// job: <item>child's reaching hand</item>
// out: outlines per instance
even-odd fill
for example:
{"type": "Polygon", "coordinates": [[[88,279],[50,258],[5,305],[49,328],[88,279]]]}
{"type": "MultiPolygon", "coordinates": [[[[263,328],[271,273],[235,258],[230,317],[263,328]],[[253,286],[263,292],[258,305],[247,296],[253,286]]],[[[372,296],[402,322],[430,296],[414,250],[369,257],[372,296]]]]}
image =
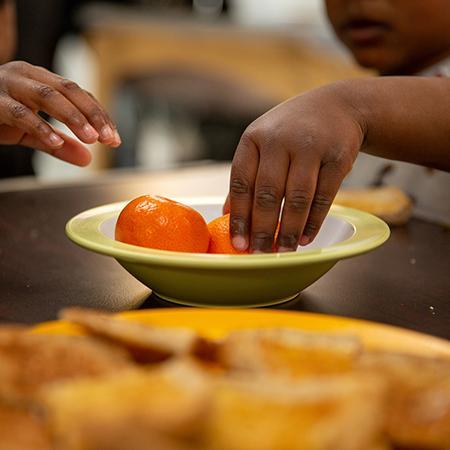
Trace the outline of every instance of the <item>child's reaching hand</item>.
{"type": "Polygon", "coordinates": [[[11,62],[0,66],[0,144],[17,144],[41,150],[69,163],[81,166],[87,165],[91,158],[90,153],[86,147],[76,140],[59,131],[52,128],[37,112],[43,112],[67,125],[80,140],[85,143],[93,143],[98,141],[116,148],[120,143],[120,138],[114,124],[106,112],[94,97],[75,83],[50,72],[45,69],[22,62],[11,62]]]}
{"type": "Polygon", "coordinates": [[[251,221],[251,248],[256,251],[270,252],[283,198],[284,203],[278,241],[279,251],[287,251],[297,248],[298,243],[305,245],[314,238],[331,205],[334,197],[344,177],[350,170],[365,136],[356,113],[347,103],[330,89],[325,88],[313,91],[290,100],[274,108],[251,124],[242,137],[234,157],[230,185],[231,229],[234,236],[233,244],[238,247],[248,244],[241,237],[246,237],[251,221]]]}
{"type": "Polygon", "coordinates": [[[281,210],[281,224],[277,240],[278,251],[291,251],[312,241],[317,234],[339,188],[360,150],[388,158],[409,161],[450,171],[450,140],[447,133],[450,128],[450,80],[409,77],[387,77],[382,79],[368,79],[345,81],[322,87],[282,103],[253,122],[242,136],[233,160],[230,182],[230,230],[234,247],[242,251],[248,247],[254,252],[270,252],[281,210]]]}

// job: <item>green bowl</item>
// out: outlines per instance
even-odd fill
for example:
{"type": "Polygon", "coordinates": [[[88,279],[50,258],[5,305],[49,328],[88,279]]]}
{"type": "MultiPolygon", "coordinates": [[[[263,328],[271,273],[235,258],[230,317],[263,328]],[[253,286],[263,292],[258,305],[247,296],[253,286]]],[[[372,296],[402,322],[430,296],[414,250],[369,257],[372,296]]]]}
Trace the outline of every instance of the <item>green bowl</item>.
{"type": "MultiPolygon", "coordinates": [[[[75,243],[89,250],[115,258],[129,273],[153,290],[155,294],[166,300],[184,305],[218,307],[236,307],[265,306],[281,303],[291,299],[326,273],[340,260],[367,252],[379,246],[388,239],[390,232],[386,223],[372,215],[358,210],[333,205],[316,239],[306,247],[300,247],[296,252],[247,255],[226,255],[187,253],[157,250],[122,243],[114,239],[115,223],[120,212],[127,202],[122,202],[102,206],[83,212],[72,218],[66,225],[67,236],[75,243]]],[[[189,205],[200,212],[207,222],[221,215],[223,199],[203,197],[177,200],[189,205]]]]}

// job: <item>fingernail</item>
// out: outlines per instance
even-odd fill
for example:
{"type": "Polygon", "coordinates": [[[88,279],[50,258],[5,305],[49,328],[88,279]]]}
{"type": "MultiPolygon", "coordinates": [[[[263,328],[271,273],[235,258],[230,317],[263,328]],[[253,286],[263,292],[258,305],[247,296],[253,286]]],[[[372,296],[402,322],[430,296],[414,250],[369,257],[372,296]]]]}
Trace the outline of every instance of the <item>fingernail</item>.
{"type": "Polygon", "coordinates": [[[114,133],[110,126],[109,125],[105,125],[101,130],[101,135],[102,139],[107,140],[113,140],[114,138],[114,133]]]}
{"type": "Polygon", "coordinates": [[[120,145],[122,141],[121,140],[120,136],[117,130],[114,130],[114,139],[115,137],[114,142],[118,145],[120,145]]]}
{"type": "Polygon", "coordinates": [[[83,127],[83,133],[87,139],[98,139],[99,135],[97,131],[89,124],[85,124],[83,127]]]}
{"type": "Polygon", "coordinates": [[[63,145],[64,144],[64,140],[58,135],[54,133],[51,133],[48,138],[49,138],[50,143],[54,146],[59,147],[63,145]]]}
{"type": "Polygon", "coordinates": [[[310,242],[310,238],[308,236],[304,235],[303,235],[300,240],[300,244],[301,246],[305,246],[309,244],[310,242]]]}
{"type": "Polygon", "coordinates": [[[248,245],[246,240],[244,237],[240,236],[234,236],[232,239],[232,243],[233,247],[237,250],[243,251],[246,250],[248,245]]]}
{"type": "Polygon", "coordinates": [[[291,248],[280,246],[277,251],[281,253],[290,252],[295,251],[291,248]]]}

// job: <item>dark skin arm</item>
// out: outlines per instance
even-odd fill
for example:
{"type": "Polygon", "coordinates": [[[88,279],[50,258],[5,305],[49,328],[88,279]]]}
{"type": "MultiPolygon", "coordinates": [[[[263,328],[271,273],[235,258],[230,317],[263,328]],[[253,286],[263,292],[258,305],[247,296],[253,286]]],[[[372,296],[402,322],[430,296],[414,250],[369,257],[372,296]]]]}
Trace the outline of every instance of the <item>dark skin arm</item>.
{"type": "Polygon", "coordinates": [[[15,3],[11,0],[0,0],[0,64],[8,61],[11,59],[16,47],[16,18],[15,3]]]}
{"type": "Polygon", "coordinates": [[[233,160],[230,182],[230,225],[233,245],[239,249],[251,248],[252,252],[270,252],[280,212],[281,226],[277,242],[278,251],[293,251],[299,245],[306,245],[315,238],[343,180],[350,170],[359,150],[390,159],[406,161],[443,170],[450,171],[450,78],[386,77],[386,78],[350,80],[321,87],[289,100],[269,111],[251,124],[241,138],[233,160]],[[281,212],[281,205],[284,198],[284,206],[281,212]]]}
{"type": "Polygon", "coordinates": [[[93,96],[72,81],[63,78],[45,69],[23,62],[12,62],[0,66],[0,144],[18,144],[46,152],[64,161],[81,166],[87,165],[91,159],[90,151],[78,141],[55,129],[37,113],[41,111],[67,125],[80,141],[89,144],[98,141],[112,147],[120,146],[120,138],[115,125],[103,108],[93,96]]]}

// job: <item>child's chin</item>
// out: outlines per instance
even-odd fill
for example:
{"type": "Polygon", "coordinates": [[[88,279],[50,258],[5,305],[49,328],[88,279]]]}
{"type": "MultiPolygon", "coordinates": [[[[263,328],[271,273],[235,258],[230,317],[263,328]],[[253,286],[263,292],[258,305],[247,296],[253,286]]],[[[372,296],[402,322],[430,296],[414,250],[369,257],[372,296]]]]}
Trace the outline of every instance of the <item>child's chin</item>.
{"type": "Polygon", "coordinates": [[[402,64],[400,60],[389,55],[375,48],[368,48],[364,49],[353,49],[352,52],[355,59],[360,66],[374,70],[383,75],[391,75],[402,72],[401,68],[402,64]]]}

